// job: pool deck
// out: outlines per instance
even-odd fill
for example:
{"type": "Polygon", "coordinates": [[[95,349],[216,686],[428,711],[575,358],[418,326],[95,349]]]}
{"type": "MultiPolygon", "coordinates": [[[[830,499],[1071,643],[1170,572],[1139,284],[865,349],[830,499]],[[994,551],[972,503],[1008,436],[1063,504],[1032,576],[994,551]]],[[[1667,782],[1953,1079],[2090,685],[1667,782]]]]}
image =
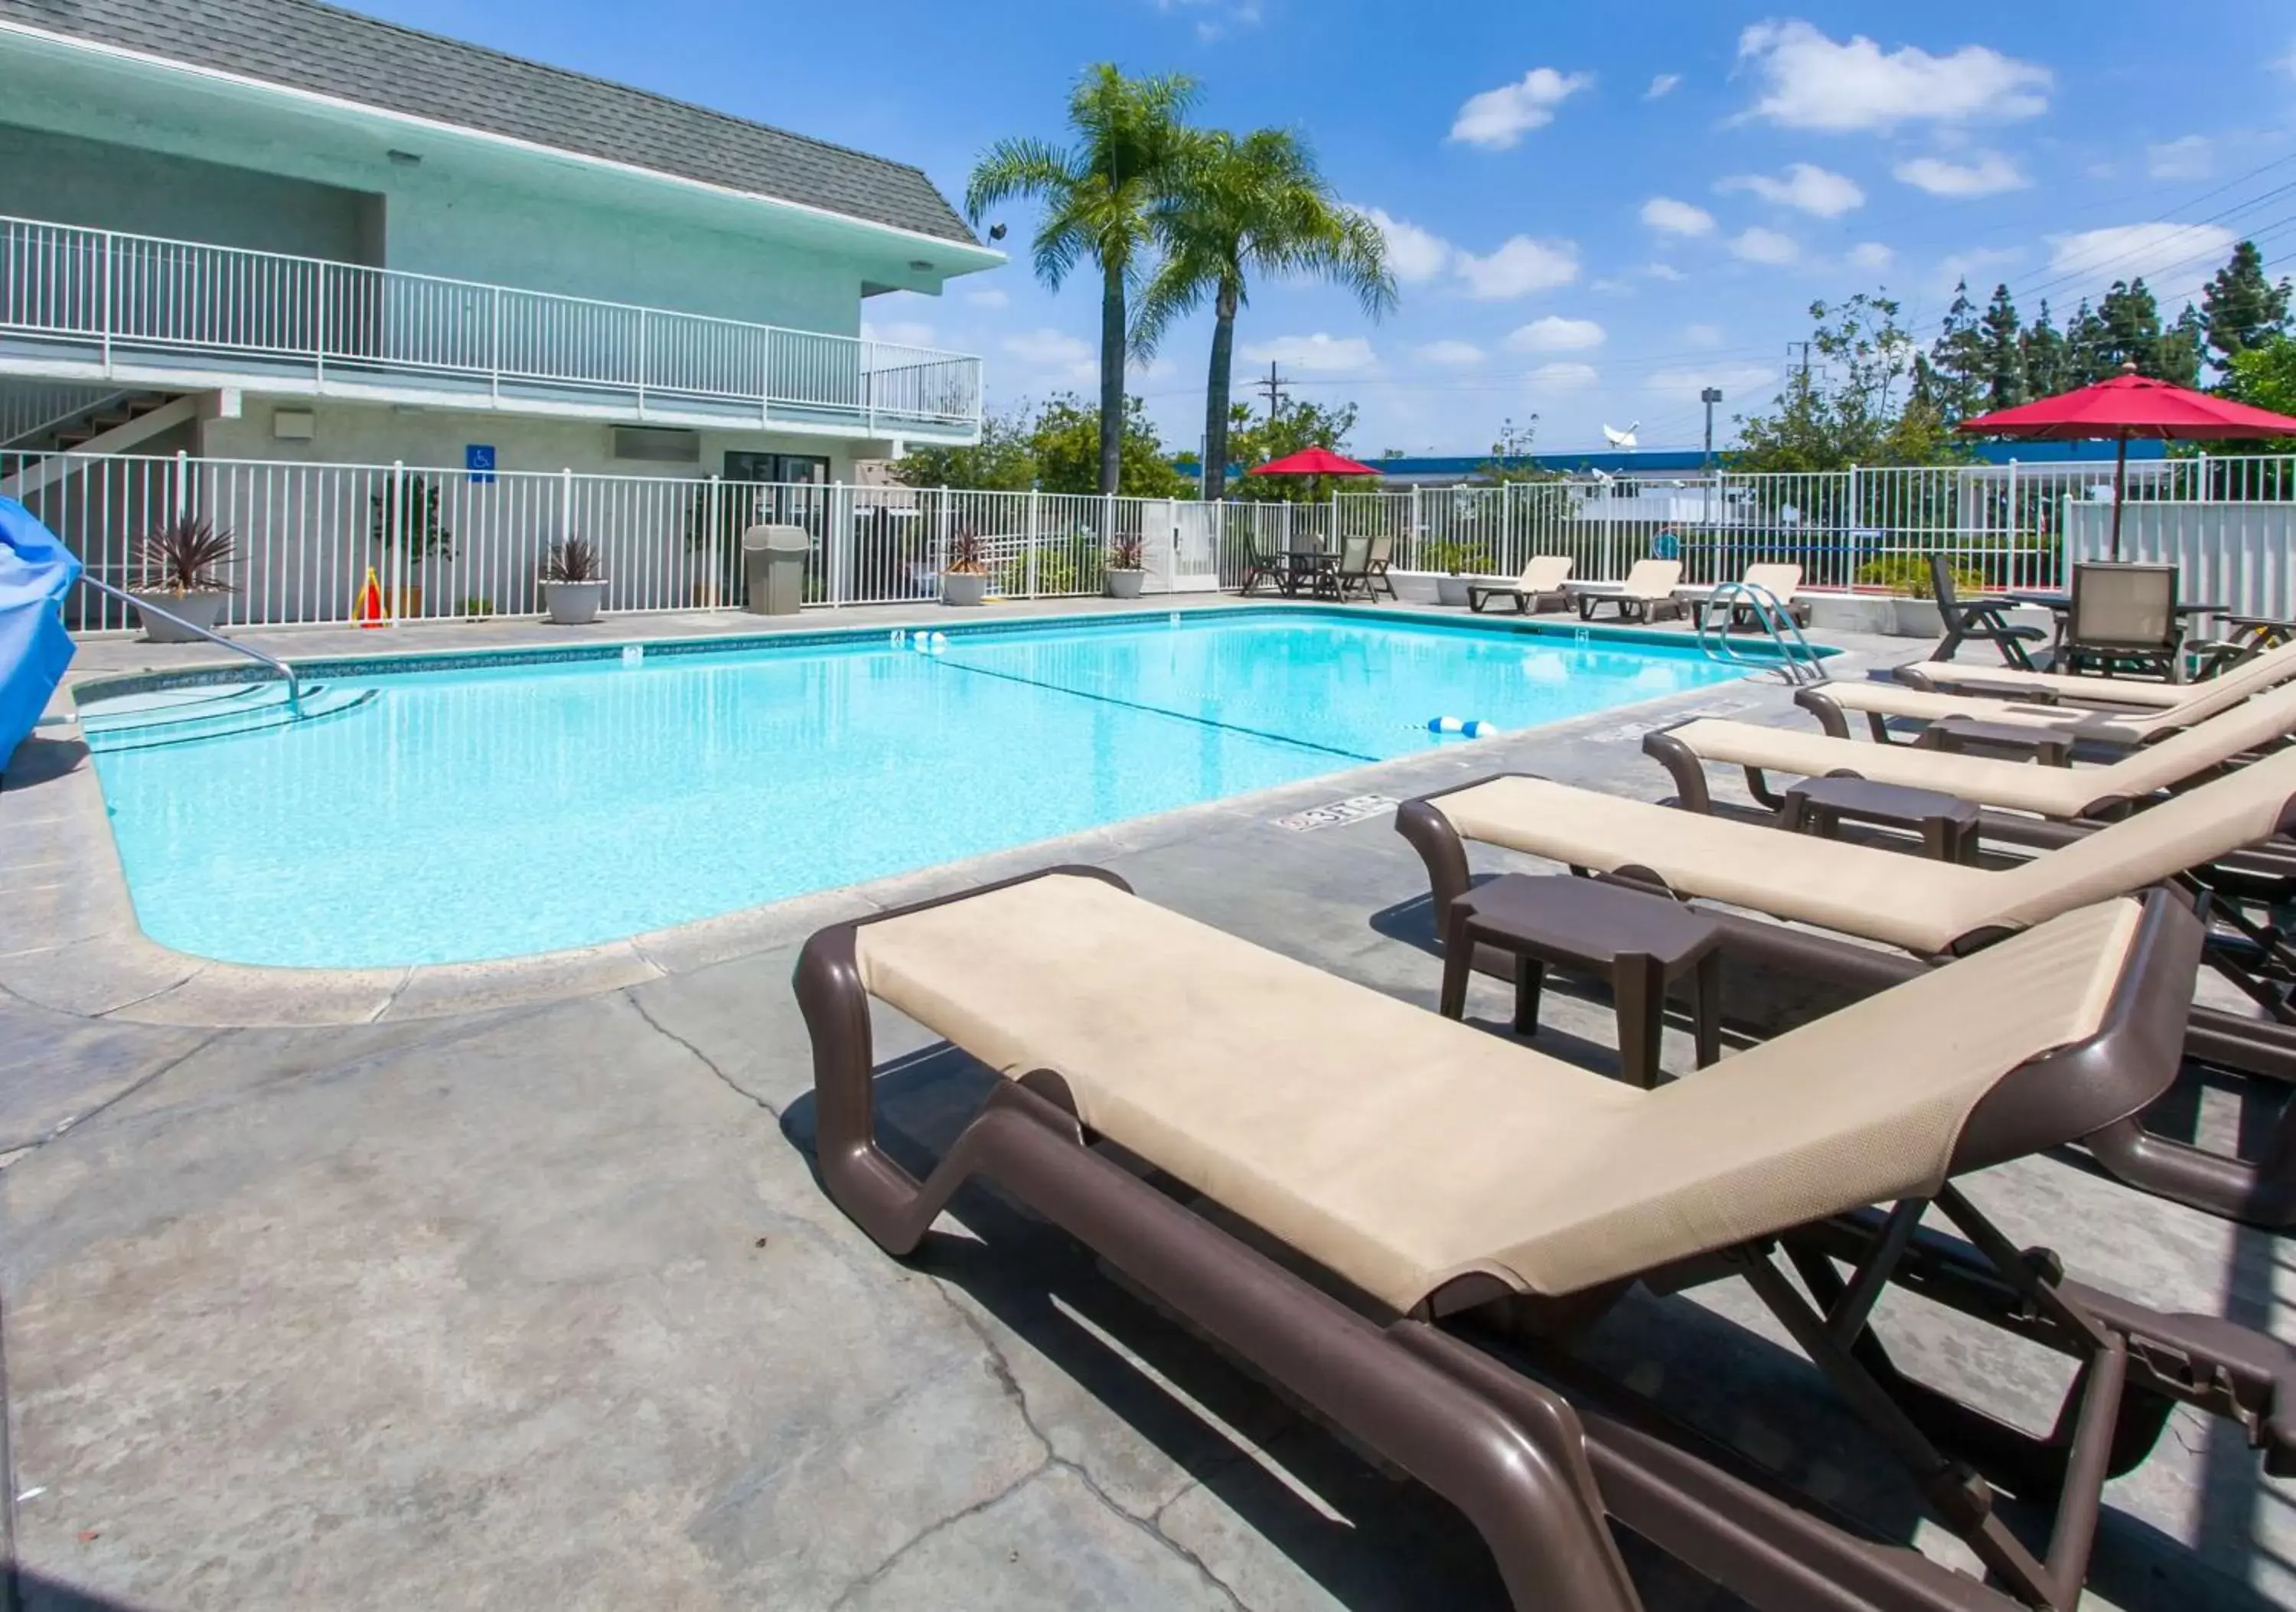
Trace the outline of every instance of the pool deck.
{"type": "MultiPolygon", "coordinates": [[[[93,890],[118,878],[85,760],[66,728],[45,729],[0,788],[0,1503],[22,1610],[210,1608],[1486,1608],[1505,1604],[1479,1541],[1444,1502],[1378,1472],[999,1197],[970,1192],[914,1261],[887,1259],[823,1197],[811,1173],[808,1046],[787,983],[798,943],[824,923],[1059,859],[1107,865],[1152,900],[1409,1002],[1435,1002],[1421,868],[1386,814],[1300,833],[1275,819],[1348,795],[1405,796],[1507,768],[1653,799],[1667,777],[1638,751],[1639,733],[1692,710],[1805,722],[1772,679],[1721,686],[651,936],[613,958],[347,984],[262,969],[162,978],[93,890]]],[[[2296,1512],[2225,1425],[2179,1410],[2151,1461],[2109,1489],[2091,1603],[2163,1612],[2296,1605],[2296,1512]]],[[[1711,1418],[1718,1433],[1889,1533],[1957,1560],[1740,1294],[1632,1301],[1603,1325],[1603,1346],[1711,1418]]],[[[1978,1176],[1970,1193],[2020,1241],[2048,1241],[2087,1280],[2296,1336],[2280,1241],[2122,1188],[2054,1157],[1978,1176]]],[[[2055,1369],[1942,1313],[1893,1295],[1885,1312],[1924,1374],[2011,1412],[2031,1415],[2055,1369]]],[[[754,617],[621,618],[573,632],[525,622],[250,636],[298,655],[720,632],[754,617]]],[[[886,1129],[903,1145],[936,1147],[978,1098],[984,1075],[899,1022],[882,1024],[886,1129]]],[[[1603,1004],[1558,995],[1541,1045],[1601,1066],[1610,1026],[1603,1004]]],[[[86,644],[76,676],[185,664],[209,656],[113,639],[86,644]]],[[[1680,1568],[1636,1558],[1653,1612],[1717,1604],[1680,1568]]],[[[1857,653],[1847,672],[1919,652],[1911,641],[1825,637],[1857,653]]],[[[1470,1014],[1501,1033],[1505,992],[1478,981],[1470,1014]]],[[[928,607],[846,613],[865,626],[949,618],[928,607]]]]}

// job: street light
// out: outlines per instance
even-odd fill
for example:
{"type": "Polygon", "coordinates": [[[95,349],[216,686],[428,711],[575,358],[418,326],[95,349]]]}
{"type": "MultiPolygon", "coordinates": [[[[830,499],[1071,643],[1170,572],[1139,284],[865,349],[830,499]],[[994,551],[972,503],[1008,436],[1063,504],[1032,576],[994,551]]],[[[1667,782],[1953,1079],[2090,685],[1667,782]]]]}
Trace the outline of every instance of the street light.
{"type": "Polygon", "coordinates": [[[1713,412],[1715,405],[1723,400],[1723,393],[1719,389],[1709,386],[1702,389],[1700,397],[1705,407],[1704,448],[1704,472],[1710,475],[1712,469],[1713,440],[1713,412]]]}

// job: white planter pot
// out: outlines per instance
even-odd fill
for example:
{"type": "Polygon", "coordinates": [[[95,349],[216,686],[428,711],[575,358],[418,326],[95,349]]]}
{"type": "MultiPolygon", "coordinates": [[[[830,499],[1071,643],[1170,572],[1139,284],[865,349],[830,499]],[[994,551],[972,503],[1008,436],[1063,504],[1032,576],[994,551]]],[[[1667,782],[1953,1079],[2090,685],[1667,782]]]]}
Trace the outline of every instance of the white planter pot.
{"type": "Polygon", "coordinates": [[[199,635],[157,613],[163,611],[190,625],[214,631],[226,612],[232,596],[228,590],[198,590],[180,595],[166,591],[134,592],[138,606],[149,606],[140,612],[146,641],[153,643],[193,643],[201,641],[199,635]]]}
{"type": "Polygon", "coordinates": [[[1145,576],[1144,570],[1111,570],[1104,571],[1104,584],[1106,597],[1126,600],[1136,599],[1142,596],[1145,576]]]}
{"type": "Polygon", "coordinates": [[[1436,578],[1436,594],[1438,605],[1462,609],[1469,604],[1470,578],[1459,575],[1443,575],[1436,578]]]}
{"type": "Polygon", "coordinates": [[[595,621],[599,613],[607,583],[604,580],[578,582],[545,581],[542,584],[547,621],[554,624],[565,625],[588,624],[595,621]]]}
{"type": "Polygon", "coordinates": [[[984,602],[989,578],[986,572],[943,572],[940,579],[943,604],[955,606],[979,606],[984,602]]]}

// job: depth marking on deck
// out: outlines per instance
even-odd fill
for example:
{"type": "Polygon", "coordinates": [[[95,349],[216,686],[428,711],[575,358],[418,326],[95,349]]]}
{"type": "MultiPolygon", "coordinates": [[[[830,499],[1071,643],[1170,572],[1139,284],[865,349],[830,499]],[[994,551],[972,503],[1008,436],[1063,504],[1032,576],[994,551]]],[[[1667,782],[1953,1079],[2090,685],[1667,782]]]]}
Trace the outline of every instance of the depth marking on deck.
{"type": "Polygon", "coordinates": [[[1756,701],[1718,701],[1669,714],[1661,720],[1631,722],[1586,736],[1591,743],[1611,744],[1637,740],[1645,735],[1695,719],[1727,717],[1756,708],[1756,701]]]}
{"type": "Polygon", "coordinates": [[[1374,794],[1349,797],[1283,816],[1271,820],[1274,827],[1294,832],[1303,833],[1366,819],[1393,810],[1398,803],[1396,799],[1374,794]]]}

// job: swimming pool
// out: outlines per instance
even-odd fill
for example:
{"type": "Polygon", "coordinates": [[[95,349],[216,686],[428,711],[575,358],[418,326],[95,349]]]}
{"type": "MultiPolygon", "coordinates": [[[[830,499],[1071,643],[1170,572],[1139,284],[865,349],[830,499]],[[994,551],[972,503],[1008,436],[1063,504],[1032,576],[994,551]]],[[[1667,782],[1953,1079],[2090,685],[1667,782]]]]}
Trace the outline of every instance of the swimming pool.
{"type": "Polygon", "coordinates": [[[319,672],[334,695],[372,688],[375,695],[332,717],[234,736],[97,754],[97,769],[140,924],[159,942],[199,956],[253,964],[345,967],[481,960],[591,944],[1456,743],[1428,732],[1431,717],[1478,718],[1505,732],[1742,676],[1683,645],[1417,621],[1400,615],[1284,609],[1212,611],[956,630],[917,646],[888,631],[811,642],[655,646],[641,659],[463,665],[448,670],[319,672]]]}

